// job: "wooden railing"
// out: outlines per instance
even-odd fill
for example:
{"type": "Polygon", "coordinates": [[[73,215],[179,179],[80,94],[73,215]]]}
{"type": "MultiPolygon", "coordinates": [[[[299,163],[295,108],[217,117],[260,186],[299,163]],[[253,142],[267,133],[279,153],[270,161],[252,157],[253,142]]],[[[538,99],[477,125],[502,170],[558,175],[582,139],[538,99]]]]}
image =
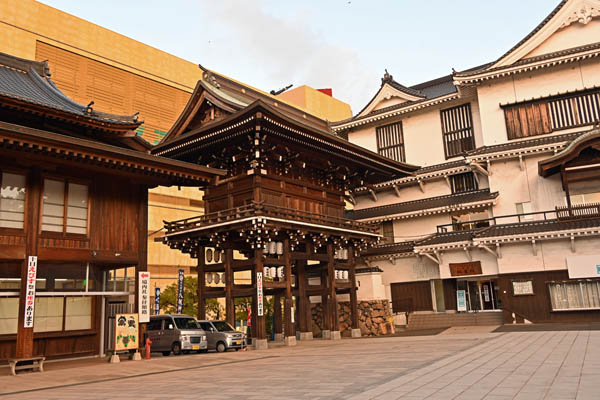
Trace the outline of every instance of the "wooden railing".
{"type": "Polygon", "coordinates": [[[556,213],[558,221],[563,221],[583,219],[594,218],[600,218],[600,203],[588,203],[586,204],[575,205],[570,207],[556,207],[556,213]]]}
{"type": "Polygon", "coordinates": [[[233,221],[251,217],[258,217],[262,216],[282,219],[291,222],[302,222],[328,226],[334,228],[341,228],[373,233],[379,233],[379,225],[319,214],[306,211],[265,204],[261,202],[251,202],[249,204],[204,215],[173,221],[163,221],[167,233],[173,233],[204,226],[233,221]]]}

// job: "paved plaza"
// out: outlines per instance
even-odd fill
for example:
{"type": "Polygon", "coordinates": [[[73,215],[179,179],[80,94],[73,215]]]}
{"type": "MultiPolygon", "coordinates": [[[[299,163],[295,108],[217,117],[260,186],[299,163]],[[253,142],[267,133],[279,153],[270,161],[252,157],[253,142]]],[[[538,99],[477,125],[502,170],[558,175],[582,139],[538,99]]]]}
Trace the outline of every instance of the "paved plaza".
{"type": "Polygon", "coordinates": [[[435,336],[423,336],[347,339],[334,342],[318,340],[300,343],[297,347],[276,347],[263,351],[216,353],[175,357],[157,357],[149,361],[129,361],[113,364],[92,360],[64,363],[47,363],[46,373],[24,373],[16,377],[8,376],[8,369],[0,369],[0,397],[8,399],[199,399],[423,399],[600,399],[600,330],[569,331],[515,332],[496,333],[485,327],[452,328],[435,336]]]}

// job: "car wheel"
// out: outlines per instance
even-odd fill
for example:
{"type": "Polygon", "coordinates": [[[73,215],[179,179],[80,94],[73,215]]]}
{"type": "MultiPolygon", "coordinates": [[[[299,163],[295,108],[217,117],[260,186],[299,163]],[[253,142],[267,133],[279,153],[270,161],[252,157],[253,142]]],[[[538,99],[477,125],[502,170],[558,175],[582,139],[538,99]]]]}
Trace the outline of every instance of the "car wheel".
{"type": "Polygon", "coordinates": [[[226,351],[226,347],[224,343],[223,342],[219,342],[218,344],[217,342],[216,351],[219,352],[224,352],[226,351]]]}
{"type": "Polygon", "coordinates": [[[172,344],[172,351],[173,355],[180,355],[182,352],[180,343],[176,342],[172,344]]]}
{"type": "Polygon", "coordinates": [[[164,351],[162,352],[163,356],[169,356],[171,352],[169,351],[164,351]]]}

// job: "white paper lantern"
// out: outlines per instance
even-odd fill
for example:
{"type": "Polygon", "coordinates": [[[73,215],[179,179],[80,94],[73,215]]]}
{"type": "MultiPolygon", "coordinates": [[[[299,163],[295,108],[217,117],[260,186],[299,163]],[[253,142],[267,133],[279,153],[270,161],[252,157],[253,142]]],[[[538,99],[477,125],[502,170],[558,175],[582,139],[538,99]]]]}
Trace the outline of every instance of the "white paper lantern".
{"type": "Polygon", "coordinates": [[[218,273],[214,273],[214,277],[213,278],[215,283],[218,284],[220,283],[220,277],[218,273]]]}
{"type": "Polygon", "coordinates": [[[277,243],[275,242],[269,242],[269,253],[272,254],[276,254],[277,252],[277,243]]]}
{"type": "Polygon", "coordinates": [[[213,256],[213,250],[210,248],[206,250],[206,259],[208,263],[212,262],[213,256]]]}
{"type": "Polygon", "coordinates": [[[344,280],[348,280],[349,278],[349,274],[348,270],[344,270],[343,273],[343,278],[344,280]]]}
{"type": "Polygon", "coordinates": [[[269,277],[270,270],[269,267],[264,267],[263,270],[263,274],[265,278],[269,277]]]}
{"type": "Polygon", "coordinates": [[[208,284],[211,284],[213,279],[212,280],[212,275],[213,274],[209,273],[207,274],[206,275],[206,280],[208,284]]]}
{"type": "Polygon", "coordinates": [[[219,263],[220,261],[221,256],[221,252],[215,250],[214,255],[214,259],[216,263],[219,263]]]}
{"type": "Polygon", "coordinates": [[[335,270],[335,278],[336,280],[339,279],[339,271],[337,270],[335,270]]]}
{"type": "Polygon", "coordinates": [[[343,248],[345,249],[342,249],[342,254],[341,258],[345,260],[347,260],[349,255],[349,252],[347,248],[343,248]]]}
{"type": "Polygon", "coordinates": [[[277,268],[275,267],[270,267],[270,269],[269,274],[271,278],[275,278],[277,275],[277,268]]]}
{"type": "Polygon", "coordinates": [[[277,268],[277,274],[278,278],[283,278],[284,276],[284,267],[282,266],[277,268]]]}
{"type": "Polygon", "coordinates": [[[278,255],[282,255],[284,250],[283,247],[283,242],[277,242],[276,245],[276,250],[278,255]]]}

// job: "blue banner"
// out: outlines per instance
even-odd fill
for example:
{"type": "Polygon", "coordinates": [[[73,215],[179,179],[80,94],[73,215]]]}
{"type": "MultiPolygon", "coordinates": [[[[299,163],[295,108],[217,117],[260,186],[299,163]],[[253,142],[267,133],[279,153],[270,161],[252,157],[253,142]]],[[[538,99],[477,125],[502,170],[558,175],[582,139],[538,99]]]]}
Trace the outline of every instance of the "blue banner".
{"type": "Polygon", "coordinates": [[[181,314],[183,310],[184,298],[184,271],[183,269],[179,269],[178,281],[177,300],[177,314],[181,314]]]}
{"type": "Polygon", "coordinates": [[[158,315],[160,314],[160,287],[156,287],[155,290],[155,314],[158,315]]]}

